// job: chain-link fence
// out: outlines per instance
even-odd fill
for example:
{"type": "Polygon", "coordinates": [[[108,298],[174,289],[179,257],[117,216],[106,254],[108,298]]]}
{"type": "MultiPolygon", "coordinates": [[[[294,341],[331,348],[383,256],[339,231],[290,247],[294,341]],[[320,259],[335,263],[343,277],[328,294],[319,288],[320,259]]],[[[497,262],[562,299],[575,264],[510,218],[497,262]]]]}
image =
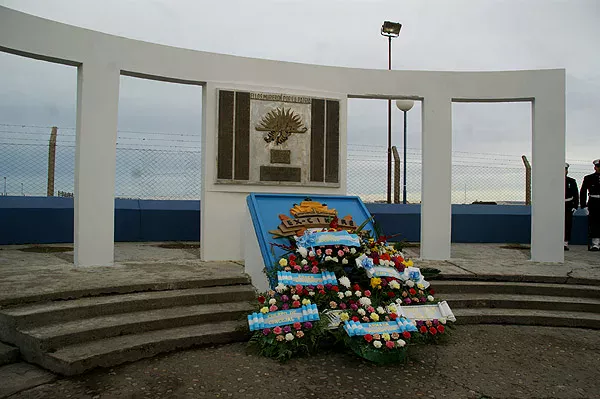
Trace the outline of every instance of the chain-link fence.
{"type": "MultiPolygon", "coordinates": [[[[201,155],[198,135],[178,133],[164,133],[119,131],[116,160],[115,197],[136,199],[199,200],[201,191],[201,155]]],[[[54,175],[54,196],[72,196],[74,191],[75,149],[75,132],[73,128],[59,128],[56,143],[54,168],[49,168],[50,127],[0,124],[0,194],[14,196],[47,196],[49,175],[54,175]]],[[[472,154],[455,152],[453,156],[452,175],[452,204],[469,204],[475,202],[493,202],[501,204],[524,204],[526,194],[526,171],[520,157],[498,154],[472,154]],[[495,162],[486,162],[485,158],[494,158],[495,162]]],[[[347,167],[347,194],[360,196],[366,202],[385,202],[387,197],[387,152],[385,147],[353,144],[349,144],[347,167]]],[[[407,203],[421,203],[421,154],[419,149],[408,149],[406,163],[406,191],[407,203]]],[[[569,173],[579,184],[585,174],[593,173],[591,166],[581,161],[571,162],[569,173]]],[[[398,186],[397,198],[402,202],[403,167],[401,158],[397,170],[393,167],[392,190],[398,186]]]]}

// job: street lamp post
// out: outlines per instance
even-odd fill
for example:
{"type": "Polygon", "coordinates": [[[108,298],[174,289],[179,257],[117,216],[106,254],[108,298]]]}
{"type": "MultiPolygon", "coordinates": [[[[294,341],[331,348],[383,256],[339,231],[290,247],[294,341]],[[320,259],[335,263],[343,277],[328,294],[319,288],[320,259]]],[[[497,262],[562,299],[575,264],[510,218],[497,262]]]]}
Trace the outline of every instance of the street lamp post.
{"type": "Polygon", "coordinates": [[[407,184],[406,173],[406,162],[407,140],[407,112],[412,108],[414,104],[414,100],[397,100],[396,105],[403,113],[404,121],[403,144],[403,204],[406,204],[407,200],[406,198],[407,196],[406,188],[407,184]]]}
{"type": "MultiPolygon", "coordinates": [[[[391,133],[391,100],[388,98],[388,130],[387,167],[387,203],[391,203],[391,195],[392,165],[392,156],[391,133]]],[[[388,70],[391,70],[391,51],[392,47],[391,42],[392,38],[398,37],[402,26],[400,23],[385,21],[384,22],[381,28],[381,35],[388,37],[388,70]]]]}

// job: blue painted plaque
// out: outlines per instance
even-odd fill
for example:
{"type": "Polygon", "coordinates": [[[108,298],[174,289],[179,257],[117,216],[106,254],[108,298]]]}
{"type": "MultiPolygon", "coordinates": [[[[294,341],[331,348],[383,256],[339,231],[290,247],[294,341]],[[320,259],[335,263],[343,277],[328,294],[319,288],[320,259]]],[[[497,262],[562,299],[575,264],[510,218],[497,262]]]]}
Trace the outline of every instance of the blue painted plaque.
{"type": "MultiPolygon", "coordinates": [[[[273,238],[273,231],[290,229],[288,236],[293,235],[295,226],[310,228],[314,226],[320,227],[323,222],[327,223],[335,216],[339,217],[339,227],[351,229],[370,219],[371,215],[359,197],[354,196],[309,195],[287,194],[268,194],[252,193],[247,198],[247,202],[254,229],[265,267],[269,270],[289,251],[270,244],[288,244],[288,240],[273,238]],[[295,216],[291,214],[291,209],[309,198],[328,207],[329,216],[311,216],[310,212],[296,214],[295,216]],[[288,218],[280,219],[279,215],[284,215],[288,218]],[[345,219],[348,214],[352,219],[345,219]]],[[[374,234],[374,225],[370,220],[363,229],[369,231],[374,234]]],[[[276,281],[270,281],[271,287],[276,286],[276,281]]]]}

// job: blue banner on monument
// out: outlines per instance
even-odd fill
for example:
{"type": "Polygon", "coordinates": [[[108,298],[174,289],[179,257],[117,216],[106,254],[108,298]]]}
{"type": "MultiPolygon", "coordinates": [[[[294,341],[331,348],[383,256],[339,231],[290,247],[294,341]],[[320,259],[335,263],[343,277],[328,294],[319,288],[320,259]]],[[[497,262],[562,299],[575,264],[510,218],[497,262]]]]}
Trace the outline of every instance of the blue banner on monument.
{"type": "Polygon", "coordinates": [[[296,322],[303,322],[319,320],[319,315],[317,307],[314,303],[308,305],[304,305],[300,308],[276,311],[265,313],[253,313],[247,316],[250,331],[260,330],[266,328],[272,328],[278,326],[290,325],[296,322]]]}
{"type": "Polygon", "coordinates": [[[378,322],[364,323],[352,321],[348,321],[344,322],[344,329],[348,334],[350,336],[362,336],[368,334],[382,334],[386,333],[390,334],[395,333],[401,333],[406,331],[411,332],[417,331],[416,327],[409,319],[403,318],[398,318],[394,321],[384,322],[378,322]]]}
{"type": "Polygon", "coordinates": [[[321,273],[314,274],[308,273],[296,273],[281,271],[277,272],[278,283],[281,283],[285,285],[292,286],[298,285],[307,286],[312,285],[312,286],[332,284],[333,285],[338,285],[337,278],[333,272],[324,271],[321,273]]]}

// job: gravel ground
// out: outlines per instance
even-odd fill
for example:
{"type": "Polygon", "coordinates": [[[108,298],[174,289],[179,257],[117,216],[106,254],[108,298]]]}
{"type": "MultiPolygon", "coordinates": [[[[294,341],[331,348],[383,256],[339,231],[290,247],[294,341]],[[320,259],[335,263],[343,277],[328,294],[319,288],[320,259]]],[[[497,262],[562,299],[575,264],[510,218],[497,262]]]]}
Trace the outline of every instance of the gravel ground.
{"type": "Polygon", "coordinates": [[[108,369],[99,369],[77,377],[65,378],[13,395],[10,399],[39,398],[182,398],[188,397],[211,398],[274,398],[283,397],[306,398],[534,398],[600,398],[600,331],[563,328],[479,325],[475,326],[457,326],[448,342],[443,345],[412,347],[411,360],[405,364],[389,366],[376,366],[347,354],[325,353],[313,357],[293,360],[283,364],[247,353],[243,343],[181,351],[108,369]]]}

